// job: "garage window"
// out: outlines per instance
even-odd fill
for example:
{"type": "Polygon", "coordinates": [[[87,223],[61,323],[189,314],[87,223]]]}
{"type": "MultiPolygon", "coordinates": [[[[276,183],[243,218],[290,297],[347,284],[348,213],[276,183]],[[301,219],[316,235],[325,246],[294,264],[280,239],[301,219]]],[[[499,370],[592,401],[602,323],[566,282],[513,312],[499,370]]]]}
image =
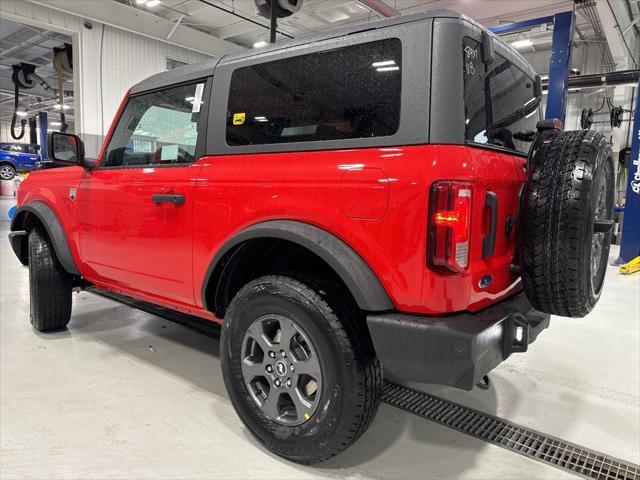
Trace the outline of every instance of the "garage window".
{"type": "Polygon", "coordinates": [[[540,117],[540,96],[535,81],[503,56],[496,54],[493,62],[486,66],[481,43],[467,37],[463,41],[464,97],[466,120],[466,140],[471,143],[487,144],[527,153],[530,144],[517,139],[519,133],[534,129],[540,117]]]}
{"type": "Polygon", "coordinates": [[[401,68],[402,49],[400,39],[388,39],[274,61],[238,69],[232,74],[228,104],[226,138],[229,145],[269,144],[377,137],[393,135],[398,129],[400,120],[401,68]]]}
{"type": "Polygon", "coordinates": [[[129,100],[110,141],[106,154],[103,166],[108,167],[143,166],[151,165],[155,166],[190,163],[196,160],[196,149],[204,83],[198,83],[169,88],[164,90],[135,96],[129,100]]]}

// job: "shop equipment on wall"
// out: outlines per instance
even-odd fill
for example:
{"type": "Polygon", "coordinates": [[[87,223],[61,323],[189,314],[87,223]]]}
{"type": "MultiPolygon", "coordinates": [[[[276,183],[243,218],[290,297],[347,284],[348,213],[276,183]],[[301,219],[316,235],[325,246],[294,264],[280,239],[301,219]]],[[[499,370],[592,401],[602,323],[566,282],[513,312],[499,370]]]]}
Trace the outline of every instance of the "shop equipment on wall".
{"type": "Polygon", "coordinates": [[[20,119],[20,131],[17,133],[17,125],[20,96],[20,90],[30,89],[39,84],[47,91],[58,97],[60,107],[61,131],[65,132],[68,127],[65,120],[64,107],[64,96],[73,96],[73,91],[68,91],[64,90],[64,77],[73,75],[72,50],[71,44],[65,44],[61,47],[55,47],[53,65],[58,77],[58,88],[53,88],[40,76],[36,72],[36,66],[31,64],[22,62],[12,66],[13,71],[12,78],[14,85],[14,109],[12,117],[10,132],[13,139],[19,140],[24,137],[27,119],[20,119]]]}

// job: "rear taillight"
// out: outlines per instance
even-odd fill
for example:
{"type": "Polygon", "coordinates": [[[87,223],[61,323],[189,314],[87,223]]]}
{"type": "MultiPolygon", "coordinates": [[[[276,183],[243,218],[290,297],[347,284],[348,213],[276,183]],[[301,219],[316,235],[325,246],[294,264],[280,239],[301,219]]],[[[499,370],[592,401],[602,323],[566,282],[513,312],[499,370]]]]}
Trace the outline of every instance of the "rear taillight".
{"type": "Polygon", "coordinates": [[[470,183],[454,181],[440,181],[433,184],[430,192],[428,250],[428,263],[431,268],[446,273],[458,272],[467,267],[468,263],[470,228],[472,187],[470,183]]]}

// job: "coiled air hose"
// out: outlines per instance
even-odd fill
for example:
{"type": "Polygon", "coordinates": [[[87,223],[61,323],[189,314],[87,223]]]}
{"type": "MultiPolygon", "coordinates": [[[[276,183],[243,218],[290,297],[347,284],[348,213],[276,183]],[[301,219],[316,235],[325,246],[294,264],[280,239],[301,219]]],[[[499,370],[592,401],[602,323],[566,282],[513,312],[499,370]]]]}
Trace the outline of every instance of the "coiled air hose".
{"type": "Polygon", "coordinates": [[[54,49],[53,67],[58,76],[58,92],[60,109],[61,127],[61,132],[66,132],[68,127],[65,117],[64,110],[64,97],[66,92],[64,90],[64,76],[73,76],[73,69],[71,61],[71,57],[67,50],[71,48],[69,45],[65,45],[65,47],[60,49],[54,49]]]}
{"type": "Polygon", "coordinates": [[[54,68],[58,74],[59,85],[59,89],[53,88],[41,77],[35,73],[35,66],[27,63],[22,63],[12,66],[13,69],[12,80],[14,84],[14,109],[12,117],[10,133],[15,140],[19,140],[24,137],[27,120],[23,118],[20,121],[20,132],[16,134],[16,125],[18,117],[20,89],[30,89],[39,84],[47,91],[58,97],[61,106],[62,132],[66,131],[67,127],[64,117],[64,96],[73,96],[73,90],[63,91],[63,81],[65,75],[72,75],[73,71],[66,54],[66,48],[71,48],[65,46],[62,50],[54,49],[54,68]]]}
{"type": "Polygon", "coordinates": [[[35,70],[35,66],[21,63],[13,66],[12,80],[14,84],[14,109],[12,117],[10,133],[13,139],[18,140],[22,139],[24,137],[27,120],[23,118],[20,121],[20,133],[16,133],[16,123],[18,118],[19,98],[19,92],[21,87],[27,89],[32,88],[36,85],[29,77],[35,70]]]}

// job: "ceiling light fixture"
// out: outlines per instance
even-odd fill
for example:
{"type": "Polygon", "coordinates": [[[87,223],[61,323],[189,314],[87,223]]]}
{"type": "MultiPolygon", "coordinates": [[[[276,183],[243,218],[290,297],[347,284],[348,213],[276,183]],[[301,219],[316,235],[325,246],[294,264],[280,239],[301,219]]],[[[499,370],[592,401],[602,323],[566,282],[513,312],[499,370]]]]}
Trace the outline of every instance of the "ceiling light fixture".
{"type": "Polygon", "coordinates": [[[531,47],[533,44],[532,40],[528,39],[524,39],[522,40],[518,40],[511,43],[512,46],[518,49],[519,48],[531,47]]]}
{"type": "Polygon", "coordinates": [[[400,67],[398,66],[387,66],[389,67],[384,67],[376,68],[376,71],[380,72],[393,71],[399,70],[400,67]]]}
{"type": "Polygon", "coordinates": [[[61,122],[59,122],[53,121],[55,122],[50,122],[50,126],[54,127],[59,126],[61,126],[61,122]]]}
{"type": "Polygon", "coordinates": [[[149,0],[136,0],[136,4],[139,5],[144,5],[149,0]]]}
{"type": "Polygon", "coordinates": [[[259,48],[264,47],[268,45],[266,41],[258,41],[253,44],[253,48],[259,48]]]}
{"type": "Polygon", "coordinates": [[[150,0],[144,5],[148,8],[152,8],[161,4],[161,1],[159,0],[150,0]]]}
{"type": "Polygon", "coordinates": [[[16,111],[16,115],[22,117],[23,117],[27,116],[27,112],[21,111],[16,111]]]}
{"type": "Polygon", "coordinates": [[[371,64],[374,67],[383,67],[393,65],[395,65],[395,61],[393,60],[387,60],[385,61],[375,62],[371,64]]]}

